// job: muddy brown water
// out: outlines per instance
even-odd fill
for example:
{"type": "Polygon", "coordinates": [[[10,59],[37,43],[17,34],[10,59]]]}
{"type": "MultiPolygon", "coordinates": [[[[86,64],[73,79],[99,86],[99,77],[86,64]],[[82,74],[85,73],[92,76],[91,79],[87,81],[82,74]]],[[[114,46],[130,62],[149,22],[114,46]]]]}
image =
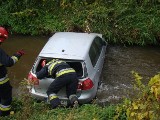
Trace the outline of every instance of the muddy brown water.
{"type": "Polygon", "coordinates": [[[19,90],[19,83],[26,78],[27,78],[29,72],[36,58],[40,51],[43,47],[47,41],[49,37],[39,36],[20,36],[22,35],[14,36],[13,35],[8,37],[10,38],[6,40],[1,46],[1,47],[7,54],[11,56],[19,50],[24,49],[25,53],[25,55],[21,57],[21,59],[13,66],[8,68],[8,74],[13,87],[13,96],[17,96],[20,91],[19,90]]]}
{"type": "MultiPolygon", "coordinates": [[[[160,47],[146,47],[130,46],[132,47],[116,46],[108,45],[106,55],[106,57],[101,78],[102,78],[101,84],[97,93],[97,102],[102,105],[104,105],[112,103],[117,103],[119,102],[123,99],[121,98],[134,96],[138,95],[132,91],[133,87],[133,83],[134,79],[132,73],[131,75],[131,71],[135,71],[139,73],[143,78],[144,85],[145,84],[146,84],[150,78],[151,77],[152,77],[159,72],[160,72],[160,47]]],[[[8,68],[8,72],[13,88],[13,96],[18,96],[16,95],[20,92],[19,87],[19,83],[25,78],[27,78],[28,73],[30,70],[36,58],[40,51],[48,40],[49,36],[48,37],[40,36],[23,36],[19,35],[13,36],[9,36],[9,39],[5,41],[5,43],[1,45],[1,48],[5,50],[7,54],[11,56],[13,54],[18,50],[23,49],[27,52],[26,53],[20,60],[17,64],[12,67],[8,68]]]]}

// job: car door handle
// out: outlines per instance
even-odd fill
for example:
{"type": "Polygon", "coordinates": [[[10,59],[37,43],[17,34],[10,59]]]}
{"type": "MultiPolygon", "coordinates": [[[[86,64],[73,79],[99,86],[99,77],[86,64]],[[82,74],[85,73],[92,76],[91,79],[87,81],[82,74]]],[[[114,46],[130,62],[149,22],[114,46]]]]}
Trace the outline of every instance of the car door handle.
{"type": "Polygon", "coordinates": [[[97,72],[101,71],[99,70],[98,68],[97,72]]]}

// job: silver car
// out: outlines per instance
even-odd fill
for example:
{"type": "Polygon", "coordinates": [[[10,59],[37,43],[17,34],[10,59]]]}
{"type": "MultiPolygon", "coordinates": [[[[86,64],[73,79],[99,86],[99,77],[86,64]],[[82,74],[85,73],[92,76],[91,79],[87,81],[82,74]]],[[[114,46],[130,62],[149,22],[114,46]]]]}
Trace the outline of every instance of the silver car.
{"type": "MultiPolygon", "coordinates": [[[[39,54],[28,76],[28,78],[32,78],[30,77],[35,74],[34,73],[39,71],[42,67],[42,61],[45,59],[50,59],[57,58],[63,60],[65,60],[71,67],[75,69],[76,72],[79,79],[79,85],[78,83],[77,93],[78,99],[80,104],[88,103],[92,101],[92,99],[96,97],[97,89],[98,91],[98,86],[100,81],[100,77],[104,62],[105,55],[107,44],[101,34],[93,33],[87,33],[65,32],[57,32],[51,37],[50,37],[48,41],[39,54]]],[[[40,100],[44,100],[48,98],[46,92],[49,86],[54,80],[54,78],[48,77],[47,78],[41,79],[38,84],[32,85],[29,89],[29,91],[33,97],[40,100]]],[[[60,99],[62,104],[66,105],[68,101],[68,99],[66,96],[65,88],[64,88],[59,91],[57,95],[58,95],[60,99]]]]}

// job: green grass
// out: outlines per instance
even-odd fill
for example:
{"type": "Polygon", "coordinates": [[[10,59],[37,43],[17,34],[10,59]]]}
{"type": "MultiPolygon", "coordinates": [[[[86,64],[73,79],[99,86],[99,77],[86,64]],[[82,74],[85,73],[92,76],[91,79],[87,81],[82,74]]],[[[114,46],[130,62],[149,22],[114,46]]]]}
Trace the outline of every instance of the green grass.
{"type": "Polygon", "coordinates": [[[11,106],[13,107],[15,112],[14,114],[9,116],[10,117],[3,117],[3,120],[41,120],[65,120],[104,120],[113,120],[114,117],[116,113],[115,112],[115,108],[117,107],[110,105],[111,106],[102,107],[98,105],[94,104],[85,104],[76,108],[66,108],[60,107],[55,109],[51,109],[49,105],[45,103],[38,103],[33,100],[33,102],[30,98],[31,101],[25,101],[25,103],[15,100],[13,105],[11,106]]]}
{"type": "Polygon", "coordinates": [[[19,95],[19,97],[14,97],[12,104],[12,111],[14,111],[14,114],[12,114],[9,116],[1,118],[4,120],[92,120],[90,119],[97,120],[112,120],[114,117],[116,113],[116,107],[115,105],[105,106],[107,107],[102,107],[97,104],[94,103],[90,104],[84,104],[80,106],[77,108],[73,108],[59,107],[55,109],[51,109],[50,105],[47,103],[43,101],[37,101],[31,97],[26,87],[27,83],[25,78],[20,84],[20,88],[19,88],[21,92],[19,95]]]}

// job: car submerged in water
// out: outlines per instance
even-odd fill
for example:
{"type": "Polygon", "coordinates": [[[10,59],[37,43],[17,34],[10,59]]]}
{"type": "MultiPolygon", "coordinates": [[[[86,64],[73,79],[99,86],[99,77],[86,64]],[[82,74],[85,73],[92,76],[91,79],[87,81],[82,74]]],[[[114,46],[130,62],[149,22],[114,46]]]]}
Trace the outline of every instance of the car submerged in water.
{"type": "MultiPolygon", "coordinates": [[[[96,95],[98,88],[99,82],[101,81],[100,78],[104,62],[107,43],[103,37],[102,39],[102,34],[92,33],[86,33],[66,32],[57,32],[51,37],[50,37],[48,41],[43,48],[36,59],[34,64],[32,68],[29,73],[28,78],[32,78],[32,75],[41,70],[43,61],[44,60],[58,59],[66,61],[76,72],[79,80],[77,91],[77,93],[78,99],[80,104],[83,104],[91,102],[96,96],[96,95]]],[[[33,97],[39,100],[46,100],[48,97],[46,93],[47,90],[49,86],[54,80],[54,78],[48,77],[45,78],[40,80],[39,79],[39,83],[31,86],[29,89],[29,91],[33,97]]],[[[66,94],[65,86],[64,88],[60,90],[57,94],[63,105],[67,105],[68,101],[66,94]]]]}

